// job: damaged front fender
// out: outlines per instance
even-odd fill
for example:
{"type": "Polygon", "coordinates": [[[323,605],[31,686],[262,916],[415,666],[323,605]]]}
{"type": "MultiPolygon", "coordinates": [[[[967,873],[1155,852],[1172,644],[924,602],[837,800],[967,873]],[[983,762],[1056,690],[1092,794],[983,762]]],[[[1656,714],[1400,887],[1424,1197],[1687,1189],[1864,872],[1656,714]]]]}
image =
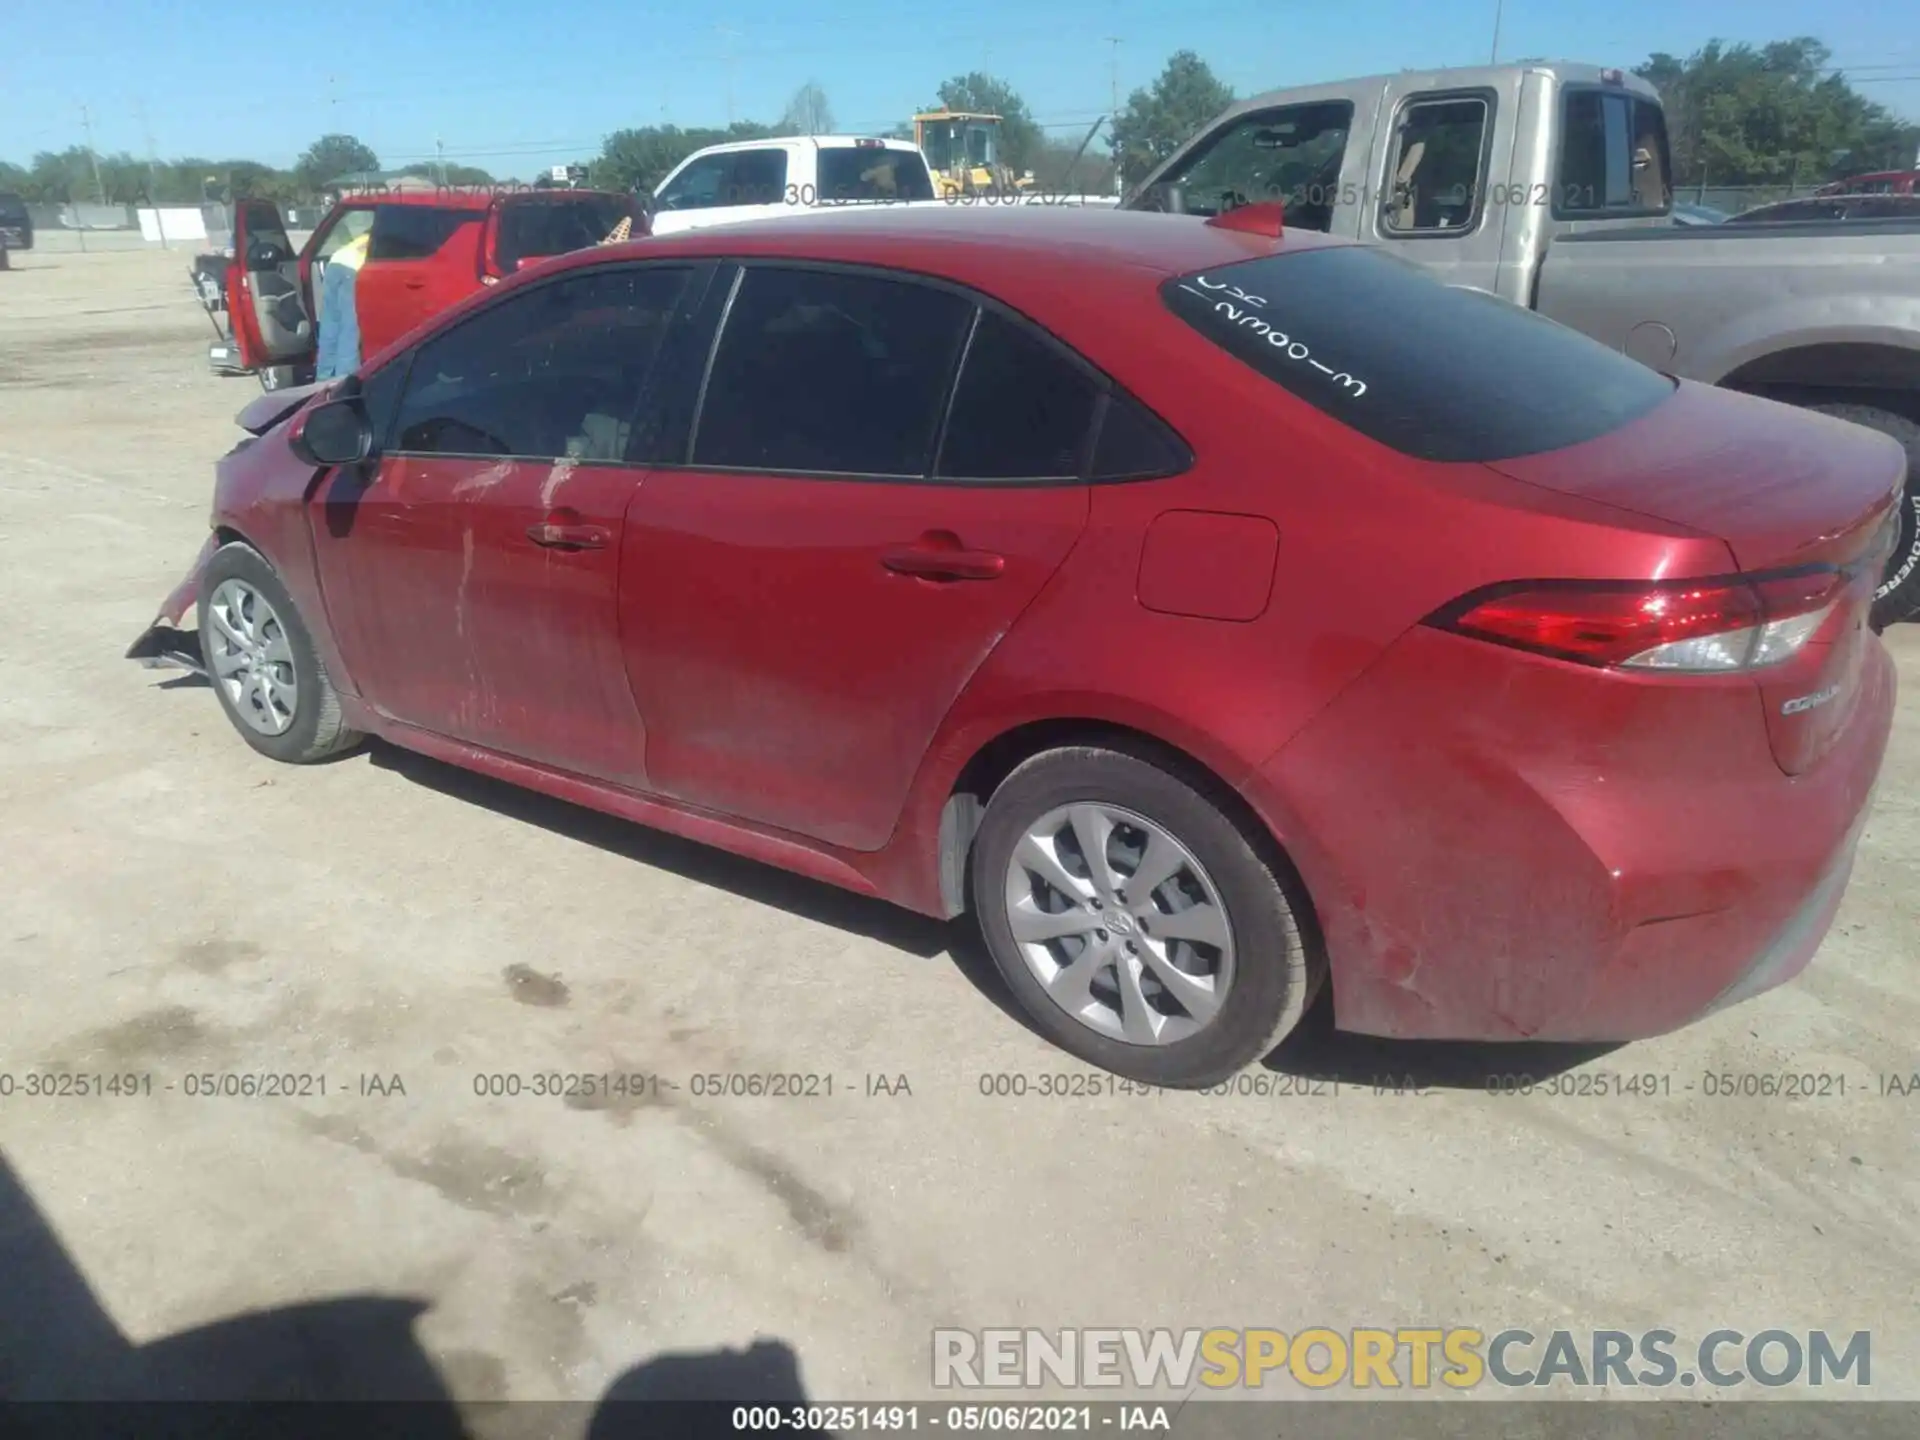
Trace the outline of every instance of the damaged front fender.
{"type": "Polygon", "coordinates": [[[186,576],[163,601],[155,621],[138,637],[126,653],[126,658],[135,660],[148,668],[179,668],[203,675],[207,674],[206,663],[197,630],[182,630],[176,627],[188,610],[197,606],[204,571],[219,546],[218,538],[210,534],[186,576]]]}

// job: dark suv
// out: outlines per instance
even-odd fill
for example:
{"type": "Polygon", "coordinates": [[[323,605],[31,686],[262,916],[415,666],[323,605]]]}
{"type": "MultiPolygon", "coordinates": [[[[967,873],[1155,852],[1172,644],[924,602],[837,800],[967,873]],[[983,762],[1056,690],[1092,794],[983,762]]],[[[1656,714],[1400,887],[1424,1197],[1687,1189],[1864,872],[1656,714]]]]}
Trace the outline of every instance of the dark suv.
{"type": "Polygon", "coordinates": [[[31,250],[34,243],[33,222],[24,200],[16,193],[0,191],[0,248],[11,250],[31,250]]]}

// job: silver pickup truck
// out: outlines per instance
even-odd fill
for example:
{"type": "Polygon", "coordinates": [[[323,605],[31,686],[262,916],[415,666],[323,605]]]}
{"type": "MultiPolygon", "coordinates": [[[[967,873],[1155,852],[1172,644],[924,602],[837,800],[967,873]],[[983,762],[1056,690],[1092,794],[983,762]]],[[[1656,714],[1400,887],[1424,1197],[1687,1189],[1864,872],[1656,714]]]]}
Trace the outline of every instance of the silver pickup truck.
{"type": "Polygon", "coordinates": [[[1901,535],[1875,601],[1876,624],[1920,614],[1920,224],[1910,220],[1693,226],[1674,223],[1666,122],[1656,89],[1624,71],[1568,63],[1524,63],[1386,75],[1266,93],[1230,107],[1164,159],[1122,203],[1127,208],[1210,215],[1248,203],[1281,201],[1286,224],[1391,247],[1447,279],[1535,309],[1669,373],[1820,410],[1892,435],[1908,447],[1910,466],[1901,535]]]}

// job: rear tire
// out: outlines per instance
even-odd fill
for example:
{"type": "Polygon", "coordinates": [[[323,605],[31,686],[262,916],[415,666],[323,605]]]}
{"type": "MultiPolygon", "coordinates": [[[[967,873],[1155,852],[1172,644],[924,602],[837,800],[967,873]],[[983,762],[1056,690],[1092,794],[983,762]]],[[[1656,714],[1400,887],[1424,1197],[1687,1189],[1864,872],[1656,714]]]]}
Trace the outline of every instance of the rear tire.
{"type": "Polygon", "coordinates": [[[1266,1055],[1296,1026],[1317,992],[1325,967],[1307,934],[1305,897],[1262,856],[1260,843],[1200,789],[1143,755],[1102,747],[1070,747],[1041,753],[1019,766],[994,792],[975,840],[970,865],[972,904],[989,952],[1026,1014],[1046,1037],[1085,1061],[1140,1084],[1190,1090],[1217,1084],[1266,1055]],[[1105,863],[1095,872],[1082,834],[1092,835],[1105,863]]]}
{"type": "Polygon", "coordinates": [[[263,556],[243,542],[231,542],[215,552],[202,577],[198,614],[200,643],[209,678],[231,723],[252,748],[274,760],[297,764],[315,763],[346,752],[365,738],[345,725],[339,698],[314,647],[311,636],[282,582],[263,556]]]}
{"type": "Polygon", "coordinates": [[[1855,423],[1889,436],[1904,445],[1908,458],[1908,471],[1901,504],[1901,519],[1893,557],[1876,592],[1870,619],[1876,631],[1920,615],[1920,422],[1875,406],[1839,403],[1806,406],[1811,410],[1855,423]]]}

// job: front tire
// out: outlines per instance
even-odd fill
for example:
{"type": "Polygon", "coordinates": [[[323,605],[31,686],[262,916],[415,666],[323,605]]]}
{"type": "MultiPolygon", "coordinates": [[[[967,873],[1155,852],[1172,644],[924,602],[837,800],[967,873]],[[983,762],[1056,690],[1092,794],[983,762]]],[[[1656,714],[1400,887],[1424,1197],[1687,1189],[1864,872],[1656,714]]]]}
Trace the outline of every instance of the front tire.
{"type": "Polygon", "coordinates": [[[1202,791],[1143,755],[1101,747],[1072,747],[1045,752],[1024,762],[995,790],[975,839],[970,871],[974,909],[989,952],[1023,1010],[1044,1035],[1083,1060],[1138,1083],[1189,1090],[1216,1084],[1269,1053],[1299,1021],[1316,994],[1325,967],[1305,934],[1306,901],[1263,857],[1254,837],[1202,791]]]}
{"type": "Polygon", "coordinates": [[[1900,442],[1907,449],[1908,469],[1901,505],[1901,519],[1893,555],[1887,571],[1876,590],[1870,620],[1876,631],[1920,614],[1920,423],[1891,411],[1868,405],[1834,403],[1813,405],[1806,408],[1876,430],[1900,442]]]}
{"type": "Polygon", "coordinates": [[[215,552],[203,575],[198,610],[199,635],[208,676],[233,727],[259,753],[286,763],[314,763],[348,751],[365,737],[344,725],[340,701],[289,593],[265,558],[245,543],[231,542],[215,552]]]}

